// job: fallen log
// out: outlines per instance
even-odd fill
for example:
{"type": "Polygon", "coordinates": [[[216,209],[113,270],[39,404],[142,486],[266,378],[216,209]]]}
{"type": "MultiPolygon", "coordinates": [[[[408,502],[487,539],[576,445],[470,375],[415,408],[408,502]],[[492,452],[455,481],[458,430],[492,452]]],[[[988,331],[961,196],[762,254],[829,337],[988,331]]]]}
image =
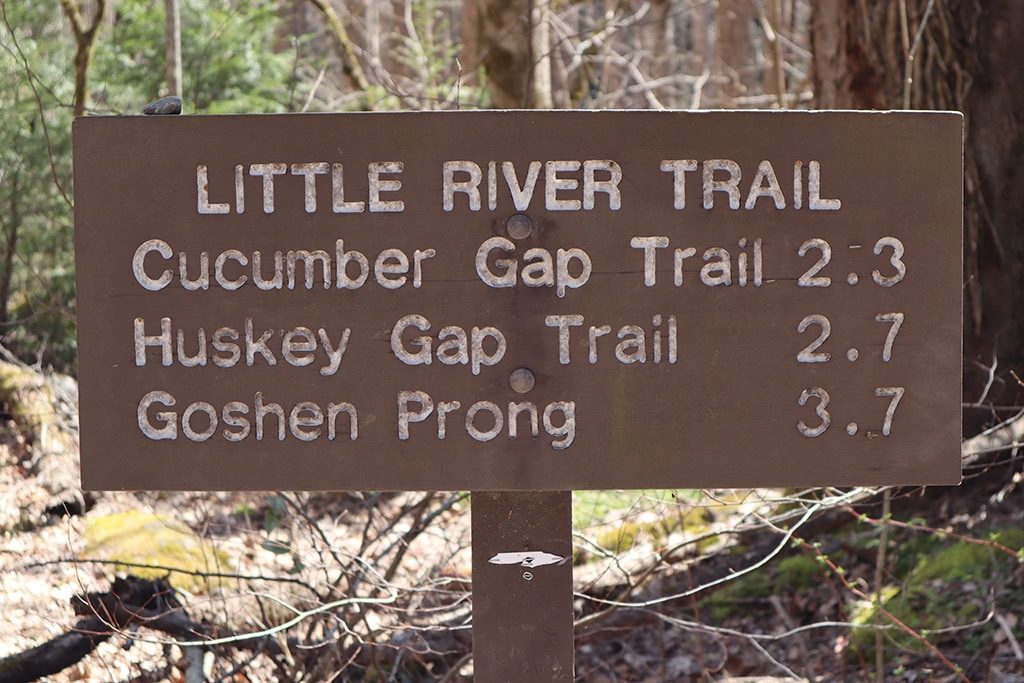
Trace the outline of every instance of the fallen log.
{"type": "Polygon", "coordinates": [[[35,647],[0,660],[0,683],[24,683],[57,673],[77,663],[93,651],[98,645],[111,637],[114,633],[101,620],[93,618],[79,620],[73,629],[35,647]]]}
{"type": "MultiPolygon", "coordinates": [[[[173,589],[164,580],[150,580],[130,576],[116,579],[109,592],[75,595],[70,603],[76,615],[82,617],[71,630],[28,650],[0,659],[0,683],[27,683],[63,670],[82,660],[106,640],[116,634],[140,627],[160,632],[176,641],[187,642],[236,636],[231,631],[191,620],[175,596],[173,589]]],[[[274,656],[282,654],[281,644],[270,635],[235,640],[217,647],[231,647],[274,656]]]]}
{"type": "Polygon", "coordinates": [[[961,449],[963,465],[969,465],[987,455],[1024,446],[1024,415],[1019,415],[963,442],[961,449]]]}

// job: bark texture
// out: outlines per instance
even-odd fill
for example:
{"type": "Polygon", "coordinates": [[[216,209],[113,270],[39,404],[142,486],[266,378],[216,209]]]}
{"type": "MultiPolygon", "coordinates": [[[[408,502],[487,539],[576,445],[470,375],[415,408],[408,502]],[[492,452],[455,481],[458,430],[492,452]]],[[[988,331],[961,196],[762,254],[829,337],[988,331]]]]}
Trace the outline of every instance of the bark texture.
{"type": "MultiPolygon", "coordinates": [[[[822,108],[894,109],[902,108],[959,110],[965,115],[965,309],[965,401],[976,401],[988,379],[988,368],[996,357],[1000,371],[1019,365],[1024,356],[1024,318],[1020,314],[1024,294],[1024,193],[1020,192],[1024,163],[1024,75],[1024,45],[1017,31],[1024,26],[1024,2],[1005,0],[911,0],[904,2],[869,3],[862,0],[824,0],[813,3],[812,36],[816,105],[822,108]]],[[[1019,387],[996,383],[987,400],[1014,400],[1019,387]]]]}
{"type": "Polygon", "coordinates": [[[751,31],[755,14],[754,0],[719,0],[716,16],[717,36],[715,48],[716,58],[716,71],[728,80],[721,85],[720,92],[721,107],[726,108],[733,106],[735,98],[749,94],[755,80],[752,35],[751,31]]]}
{"type": "Polygon", "coordinates": [[[95,0],[91,21],[87,25],[83,18],[80,3],[76,0],[60,0],[62,9],[70,22],[76,45],[74,61],[75,84],[73,100],[73,116],[79,116],[84,114],[88,98],[88,71],[91,61],[97,32],[102,23],[106,8],[106,0],[95,0]]]}
{"type": "Polygon", "coordinates": [[[165,29],[166,79],[168,95],[176,95],[182,97],[182,73],[181,35],[180,4],[178,0],[165,0],[165,29]]]}
{"type": "Polygon", "coordinates": [[[552,106],[549,18],[550,7],[547,0],[466,0],[467,4],[476,3],[471,11],[477,18],[476,40],[480,63],[484,69],[492,106],[496,108],[544,108],[552,106]]]}
{"type": "Polygon", "coordinates": [[[342,71],[355,91],[365,92],[369,86],[365,73],[357,57],[355,47],[352,42],[344,23],[329,0],[310,0],[311,4],[324,15],[325,27],[334,41],[341,65],[342,71]]]}

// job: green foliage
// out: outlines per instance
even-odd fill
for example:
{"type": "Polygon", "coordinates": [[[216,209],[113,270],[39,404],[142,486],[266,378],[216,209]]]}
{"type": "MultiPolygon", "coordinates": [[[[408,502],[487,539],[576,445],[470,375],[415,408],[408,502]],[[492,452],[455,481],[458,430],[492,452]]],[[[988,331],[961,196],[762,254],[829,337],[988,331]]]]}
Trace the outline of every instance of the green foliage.
{"type": "Polygon", "coordinates": [[[745,610],[751,603],[764,601],[773,594],[790,593],[811,588],[821,582],[824,576],[824,567],[815,556],[799,554],[782,559],[769,568],[763,568],[747,574],[727,583],[708,597],[703,603],[708,615],[714,622],[720,622],[745,610]]]}
{"type": "MultiPolygon", "coordinates": [[[[74,40],[69,22],[59,3],[22,1],[3,3],[10,29],[0,26],[0,340],[20,356],[73,374],[76,355],[71,142],[74,40]]],[[[184,113],[262,113],[331,108],[377,109],[479,107],[487,102],[480,86],[461,86],[457,56],[459,27],[450,8],[435,0],[414,0],[399,29],[381,34],[380,53],[386,67],[363,55],[372,84],[366,92],[353,95],[340,86],[333,45],[318,25],[319,16],[313,11],[307,32],[295,34],[293,23],[299,8],[281,0],[181,0],[184,113]]],[[[158,0],[120,0],[111,3],[96,38],[88,79],[87,114],[138,114],[145,103],[167,94],[164,4],[158,0]]]]}
{"type": "MultiPolygon", "coordinates": [[[[183,0],[182,5],[182,64],[186,113],[242,113],[279,112],[288,110],[290,70],[293,56],[274,47],[289,47],[286,43],[278,46],[282,27],[276,4],[270,0],[183,0]]],[[[95,108],[118,112],[137,112],[144,103],[165,94],[164,4],[147,0],[122,0],[117,3],[112,35],[97,46],[93,73],[97,82],[93,89],[95,108]]]]}
{"type": "Polygon", "coordinates": [[[6,343],[30,358],[38,356],[67,368],[75,354],[72,310],[74,297],[71,211],[53,177],[59,181],[64,193],[71,193],[70,103],[73,86],[69,78],[71,51],[56,3],[24,3],[5,3],[6,20],[14,30],[13,37],[6,27],[0,28],[0,216],[0,283],[10,279],[6,307],[6,320],[1,320],[6,343]],[[40,103],[47,113],[45,123],[40,117],[40,103]]]}
{"type": "Polygon", "coordinates": [[[963,542],[956,542],[920,560],[909,578],[909,588],[921,588],[926,582],[939,581],[945,583],[989,576],[997,563],[994,550],[986,546],[963,542]]]}
{"type": "Polygon", "coordinates": [[[1020,527],[1011,527],[992,534],[990,540],[1006,546],[1012,550],[1017,551],[1019,557],[1024,548],[1024,528],[1020,527]]]}
{"type": "Polygon", "coordinates": [[[736,613],[746,605],[753,601],[763,600],[772,594],[772,581],[767,571],[759,570],[742,576],[725,584],[722,588],[714,592],[704,603],[707,614],[714,623],[720,622],[736,613]]]}
{"type": "MultiPolygon", "coordinates": [[[[72,204],[71,119],[74,38],[57,2],[7,2],[4,7],[11,30],[0,28],[0,305],[0,314],[7,305],[6,320],[0,319],[3,342],[19,355],[72,373],[76,355],[72,204]],[[9,291],[4,302],[4,281],[9,278],[9,291]]],[[[277,112],[293,108],[296,40],[286,40],[278,3],[273,0],[183,0],[182,5],[182,54],[186,112],[192,113],[277,112]]],[[[165,94],[164,4],[153,0],[120,0],[99,34],[89,75],[90,114],[135,114],[145,103],[165,94]]]]}
{"type": "Polygon", "coordinates": [[[794,592],[809,588],[821,582],[824,577],[823,566],[816,557],[805,554],[801,554],[788,557],[778,562],[776,566],[774,588],[776,593],[785,592],[794,592]]]}
{"type": "MultiPolygon", "coordinates": [[[[365,102],[371,110],[393,110],[408,109],[410,102],[425,109],[476,108],[488,105],[486,90],[480,87],[460,86],[460,79],[468,75],[461,72],[458,65],[459,44],[450,37],[458,31],[458,26],[452,26],[451,15],[441,10],[438,0],[420,0],[411,3],[409,19],[406,23],[407,32],[391,34],[382,49],[401,66],[397,71],[408,75],[395,89],[372,84],[365,94],[365,102]]],[[[477,65],[479,71],[475,83],[484,83],[483,68],[477,65]]]]}

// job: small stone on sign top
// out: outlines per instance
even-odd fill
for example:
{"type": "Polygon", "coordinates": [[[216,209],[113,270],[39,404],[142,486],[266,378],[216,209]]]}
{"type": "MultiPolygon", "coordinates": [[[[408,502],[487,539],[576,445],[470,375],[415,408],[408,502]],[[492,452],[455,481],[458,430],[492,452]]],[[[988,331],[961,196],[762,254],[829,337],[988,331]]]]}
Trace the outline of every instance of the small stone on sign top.
{"type": "Polygon", "coordinates": [[[182,111],[182,99],[177,96],[167,96],[147,104],[143,109],[143,114],[148,115],[179,115],[182,111]]]}

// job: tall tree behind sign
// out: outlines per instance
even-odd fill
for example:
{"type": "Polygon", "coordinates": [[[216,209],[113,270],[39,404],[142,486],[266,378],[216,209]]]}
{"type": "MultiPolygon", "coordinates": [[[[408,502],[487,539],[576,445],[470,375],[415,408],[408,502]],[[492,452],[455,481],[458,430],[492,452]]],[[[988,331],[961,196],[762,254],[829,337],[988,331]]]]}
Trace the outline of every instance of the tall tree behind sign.
{"type": "MultiPolygon", "coordinates": [[[[914,108],[960,110],[965,114],[967,134],[965,168],[965,401],[980,403],[994,363],[998,365],[994,377],[1022,357],[1024,326],[1017,313],[1024,302],[1024,235],[1019,228],[1024,216],[1024,196],[1018,191],[1022,146],[1020,122],[1024,116],[1024,92],[1018,86],[1024,74],[1024,47],[1012,27],[1024,26],[1024,3],[1008,0],[908,0],[898,3],[865,3],[854,0],[830,0],[813,4],[812,39],[817,108],[883,109],[914,108]]],[[[1004,377],[1005,383],[993,382],[986,399],[996,401],[1018,390],[1012,378],[1004,377]]],[[[964,427],[971,433],[970,414],[964,427]]]]}

